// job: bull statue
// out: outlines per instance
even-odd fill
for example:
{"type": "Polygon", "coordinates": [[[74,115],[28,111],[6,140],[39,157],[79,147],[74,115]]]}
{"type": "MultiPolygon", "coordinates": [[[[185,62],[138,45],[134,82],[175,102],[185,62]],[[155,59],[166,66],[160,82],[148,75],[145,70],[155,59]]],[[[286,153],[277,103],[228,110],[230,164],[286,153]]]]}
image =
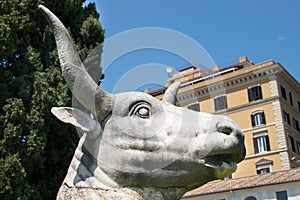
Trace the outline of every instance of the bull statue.
{"type": "Polygon", "coordinates": [[[227,117],[198,112],[175,106],[177,93],[180,83],[173,83],[166,91],[162,101],[142,92],[130,92],[115,94],[111,94],[101,89],[89,74],[75,49],[73,42],[67,30],[57,17],[45,7],[40,4],[39,8],[52,26],[58,50],[62,73],[73,95],[84,109],[64,107],[54,107],[50,110],[57,118],[63,122],[72,124],[83,132],[66,176],[57,195],[57,199],[123,199],[134,200],[157,199],[170,200],[181,198],[184,193],[200,186],[212,180],[224,178],[236,170],[237,163],[243,160],[245,156],[244,137],[236,123],[227,117]]]}

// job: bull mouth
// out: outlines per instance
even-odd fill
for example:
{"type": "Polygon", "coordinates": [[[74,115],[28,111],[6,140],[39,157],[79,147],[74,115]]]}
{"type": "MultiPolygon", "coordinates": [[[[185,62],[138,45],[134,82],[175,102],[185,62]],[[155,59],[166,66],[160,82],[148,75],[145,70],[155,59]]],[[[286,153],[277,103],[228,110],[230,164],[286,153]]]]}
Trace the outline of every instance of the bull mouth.
{"type": "Polygon", "coordinates": [[[235,170],[237,167],[237,163],[238,161],[236,160],[234,155],[230,154],[219,154],[215,155],[211,155],[204,158],[204,165],[211,168],[218,169],[226,169],[235,170]]]}

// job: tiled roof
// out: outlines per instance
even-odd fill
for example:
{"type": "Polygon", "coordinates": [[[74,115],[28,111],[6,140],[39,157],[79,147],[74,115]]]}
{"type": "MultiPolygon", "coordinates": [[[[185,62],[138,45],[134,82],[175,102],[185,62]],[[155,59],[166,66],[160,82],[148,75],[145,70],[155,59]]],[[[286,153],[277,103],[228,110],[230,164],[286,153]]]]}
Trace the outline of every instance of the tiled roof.
{"type": "Polygon", "coordinates": [[[263,186],[291,182],[300,181],[300,168],[295,168],[295,169],[280,171],[269,173],[264,174],[245,177],[234,179],[226,180],[222,180],[212,181],[200,187],[186,193],[183,198],[186,197],[192,196],[203,195],[214,193],[218,193],[223,192],[243,189],[263,186]]]}

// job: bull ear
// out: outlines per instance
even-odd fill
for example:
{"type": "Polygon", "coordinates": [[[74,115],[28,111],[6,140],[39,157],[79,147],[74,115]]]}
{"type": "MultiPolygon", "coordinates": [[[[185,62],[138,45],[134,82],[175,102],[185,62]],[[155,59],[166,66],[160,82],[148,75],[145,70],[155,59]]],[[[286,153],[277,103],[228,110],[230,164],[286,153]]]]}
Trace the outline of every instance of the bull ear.
{"type": "Polygon", "coordinates": [[[181,83],[180,82],[176,82],[172,84],[171,84],[166,91],[163,97],[163,101],[175,105],[176,101],[176,98],[179,87],[181,83]]]}
{"type": "Polygon", "coordinates": [[[51,111],[57,118],[63,122],[71,124],[75,126],[87,134],[87,137],[92,140],[94,140],[98,138],[101,132],[101,128],[99,122],[92,117],[92,115],[88,115],[88,114],[77,109],[72,108],[68,107],[53,107],[52,106],[51,111]]]}

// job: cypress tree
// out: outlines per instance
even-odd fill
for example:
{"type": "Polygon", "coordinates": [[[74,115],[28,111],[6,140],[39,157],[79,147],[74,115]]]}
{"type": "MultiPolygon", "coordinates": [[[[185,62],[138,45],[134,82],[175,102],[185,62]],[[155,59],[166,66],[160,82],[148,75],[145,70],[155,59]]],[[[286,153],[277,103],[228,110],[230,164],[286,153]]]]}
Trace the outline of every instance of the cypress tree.
{"type": "Polygon", "coordinates": [[[59,17],[71,34],[82,59],[96,46],[104,40],[104,31],[98,21],[99,17],[94,2],[83,7],[84,0],[68,0],[64,1],[58,0],[0,0],[0,199],[54,199],[59,188],[65,176],[78,141],[78,135],[73,127],[59,122],[50,112],[52,106],[71,106],[71,94],[65,83],[60,71],[56,47],[52,31],[47,22],[37,8],[39,4],[43,4],[59,17]]]}

